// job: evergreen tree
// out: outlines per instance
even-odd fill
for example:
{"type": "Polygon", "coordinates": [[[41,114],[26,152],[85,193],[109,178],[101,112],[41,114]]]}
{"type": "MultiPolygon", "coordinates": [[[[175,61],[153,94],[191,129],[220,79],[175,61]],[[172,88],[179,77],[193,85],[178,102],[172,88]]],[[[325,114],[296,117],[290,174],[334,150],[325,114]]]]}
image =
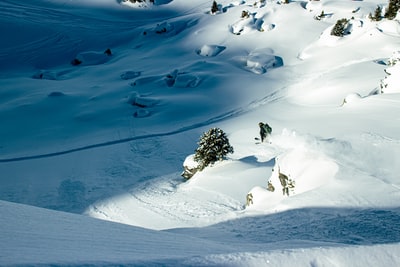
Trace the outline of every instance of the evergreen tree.
{"type": "Polygon", "coordinates": [[[386,9],[384,17],[391,20],[395,18],[399,9],[400,9],[400,0],[389,0],[389,4],[387,9],[386,9]]]}
{"type": "Polygon", "coordinates": [[[346,32],[346,29],[348,25],[349,20],[344,18],[339,20],[338,20],[332,29],[331,34],[332,35],[340,37],[344,36],[346,32]]]}
{"type": "Polygon", "coordinates": [[[194,159],[199,165],[200,170],[202,170],[209,165],[214,163],[219,160],[223,160],[228,153],[233,153],[233,148],[230,144],[225,132],[219,128],[212,128],[207,132],[203,133],[198,144],[199,145],[195,152],[194,159]]]}
{"type": "Polygon", "coordinates": [[[214,0],[211,8],[211,13],[214,14],[218,12],[219,10],[217,2],[214,0]]]}
{"type": "Polygon", "coordinates": [[[376,8],[373,16],[370,12],[369,17],[370,19],[376,21],[380,21],[382,18],[382,8],[380,6],[376,6],[378,7],[376,8]]]}

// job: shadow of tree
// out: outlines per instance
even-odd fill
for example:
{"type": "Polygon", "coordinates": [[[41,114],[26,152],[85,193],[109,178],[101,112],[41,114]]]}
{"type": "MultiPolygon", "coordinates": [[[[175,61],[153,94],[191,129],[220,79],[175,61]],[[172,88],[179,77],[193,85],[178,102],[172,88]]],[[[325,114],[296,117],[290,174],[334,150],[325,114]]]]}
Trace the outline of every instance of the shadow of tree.
{"type": "Polygon", "coordinates": [[[249,156],[239,159],[241,162],[252,165],[259,167],[274,167],[275,165],[275,158],[273,158],[266,162],[260,162],[257,157],[256,157],[252,155],[250,156],[249,156]]]}

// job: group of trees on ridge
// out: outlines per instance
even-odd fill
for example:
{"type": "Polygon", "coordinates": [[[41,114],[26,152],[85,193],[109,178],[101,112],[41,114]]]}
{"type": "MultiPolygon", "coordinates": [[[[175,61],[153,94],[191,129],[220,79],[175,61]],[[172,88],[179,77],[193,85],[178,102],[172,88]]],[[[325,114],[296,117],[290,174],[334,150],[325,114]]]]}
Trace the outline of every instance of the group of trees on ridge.
{"type": "Polygon", "coordinates": [[[382,16],[382,13],[383,11],[381,6],[377,6],[377,7],[374,12],[374,16],[370,13],[369,17],[371,20],[378,21],[382,20],[382,18],[385,18],[390,20],[394,19],[397,15],[398,10],[399,12],[400,6],[400,0],[389,0],[388,6],[386,9],[384,14],[382,16]]]}

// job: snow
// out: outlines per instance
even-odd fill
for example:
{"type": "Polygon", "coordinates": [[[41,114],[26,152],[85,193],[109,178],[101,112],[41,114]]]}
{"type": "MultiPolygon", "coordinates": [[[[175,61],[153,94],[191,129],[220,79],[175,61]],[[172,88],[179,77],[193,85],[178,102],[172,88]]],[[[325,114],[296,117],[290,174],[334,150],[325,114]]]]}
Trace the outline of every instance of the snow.
{"type": "Polygon", "coordinates": [[[210,266],[400,266],[400,162],[399,17],[394,20],[370,21],[368,16],[379,5],[384,8],[388,3],[376,0],[354,1],[292,1],[288,4],[278,1],[218,1],[221,11],[210,15],[211,1],[159,0],[154,4],[107,0],[59,1],[52,0],[22,1],[9,0],[0,2],[0,31],[5,38],[0,44],[0,195],[0,265],[79,266],[83,265],[210,266]],[[197,167],[193,157],[200,135],[213,127],[222,128],[235,151],[226,160],[217,162],[187,180],[180,176],[184,167],[197,167]],[[343,18],[349,19],[349,33],[340,38],[329,34],[336,21],[343,18]],[[274,129],[268,142],[259,143],[259,121],[267,122],[274,129]],[[279,173],[286,175],[292,185],[285,196],[279,173]],[[250,16],[241,18],[243,10],[250,16]],[[70,64],[76,58],[81,64],[70,64]],[[268,191],[268,182],[275,188],[268,191]],[[109,48],[111,55],[103,53],[109,48]]]}

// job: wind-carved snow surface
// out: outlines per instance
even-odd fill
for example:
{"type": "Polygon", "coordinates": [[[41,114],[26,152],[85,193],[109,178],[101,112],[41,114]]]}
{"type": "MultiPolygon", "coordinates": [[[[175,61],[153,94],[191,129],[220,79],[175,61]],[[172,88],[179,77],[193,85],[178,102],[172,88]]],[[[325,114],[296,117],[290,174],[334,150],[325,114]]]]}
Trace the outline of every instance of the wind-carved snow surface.
{"type": "Polygon", "coordinates": [[[386,4],[377,0],[355,1],[288,1],[218,1],[219,11],[211,15],[211,1],[160,0],[137,3],[113,0],[66,2],[39,0],[34,2],[9,0],[0,2],[1,34],[6,37],[0,44],[0,215],[0,265],[80,266],[84,265],[245,266],[398,266],[400,237],[400,130],[397,116],[400,112],[399,73],[399,19],[372,21],[367,17],[379,5],[385,8],[386,4]],[[219,127],[226,132],[234,151],[226,160],[215,163],[186,180],[181,175],[184,165],[196,164],[192,158],[201,134],[212,127],[219,127]],[[338,19],[349,19],[347,31],[341,38],[329,34],[338,19]],[[258,122],[269,123],[273,132],[264,142],[260,142],[258,122]],[[287,191],[281,181],[286,181],[287,191]]]}

